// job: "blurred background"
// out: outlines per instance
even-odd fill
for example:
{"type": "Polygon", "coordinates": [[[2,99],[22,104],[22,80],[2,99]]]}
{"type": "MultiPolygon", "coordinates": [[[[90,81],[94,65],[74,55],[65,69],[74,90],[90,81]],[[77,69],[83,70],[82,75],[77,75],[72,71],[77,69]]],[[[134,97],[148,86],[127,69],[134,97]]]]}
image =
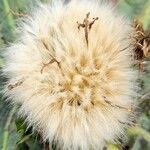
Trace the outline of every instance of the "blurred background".
{"type": "MultiPolygon", "coordinates": [[[[0,150],[47,150],[47,144],[42,144],[40,136],[35,133],[31,133],[31,129],[26,130],[26,126],[23,122],[23,119],[17,117],[17,106],[12,107],[8,102],[6,102],[1,93],[0,98],[0,150]]],[[[142,88],[140,100],[140,113],[137,120],[137,126],[131,128],[127,130],[128,137],[126,143],[122,149],[127,150],[150,150],[150,62],[147,58],[144,72],[140,76],[139,82],[142,88]]],[[[5,51],[5,46],[11,42],[15,41],[16,37],[16,30],[18,20],[20,20],[22,16],[25,16],[29,12],[29,8],[34,5],[36,0],[0,0],[0,53],[4,53],[2,52],[5,51]]],[[[150,0],[106,0],[113,5],[118,9],[119,13],[123,15],[130,20],[137,19],[142,23],[144,28],[146,32],[150,32],[150,0]]],[[[118,145],[114,145],[110,143],[106,146],[108,150],[118,150],[122,148],[118,145]]],[[[6,79],[0,75],[0,92],[3,87],[3,83],[6,79]]],[[[2,57],[0,54],[0,69],[4,62],[2,57]]],[[[46,3],[51,0],[40,0],[44,3],[46,3]]]]}

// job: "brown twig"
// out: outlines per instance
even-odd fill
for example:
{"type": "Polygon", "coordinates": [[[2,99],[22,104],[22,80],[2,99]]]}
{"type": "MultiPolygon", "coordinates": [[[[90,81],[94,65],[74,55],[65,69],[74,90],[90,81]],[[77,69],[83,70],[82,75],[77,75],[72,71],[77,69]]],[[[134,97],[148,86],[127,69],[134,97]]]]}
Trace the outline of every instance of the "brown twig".
{"type": "Polygon", "coordinates": [[[51,60],[51,61],[45,64],[43,62],[43,66],[41,70],[41,75],[43,72],[44,68],[48,66],[48,65],[53,63],[57,61],[54,59],[51,60]]]}
{"type": "Polygon", "coordinates": [[[85,37],[87,45],[87,47],[89,42],[88,39],[88,34],[92,27],[92,26],[97,19],[98,21],[98,17],[94,18],[93,17],[93,21],[89,21],[89,17],[90,13],[89,11],[86,15],[86,17],[83,22],[84,23],[81,23],[77,22],[79,31],[81,26],[83,28],[84,28],[85,33],[85,37]]]}
{"type": "MultiPolygon", "coordinates": [[[[49,54],[52,59],[46,64],[45,63],[41,70],[41,75],[43,72],[44,68],[53,63],[56,62],[61,71],[62,75],[64,75],[63,71],[62,70],[61,64],[54,56],[49,53],[49,54]]],[[[44,44],[45,49],[49,51],[48,45],[43,41],[45,40],[42,40],[43,46],[44,44]]]]}

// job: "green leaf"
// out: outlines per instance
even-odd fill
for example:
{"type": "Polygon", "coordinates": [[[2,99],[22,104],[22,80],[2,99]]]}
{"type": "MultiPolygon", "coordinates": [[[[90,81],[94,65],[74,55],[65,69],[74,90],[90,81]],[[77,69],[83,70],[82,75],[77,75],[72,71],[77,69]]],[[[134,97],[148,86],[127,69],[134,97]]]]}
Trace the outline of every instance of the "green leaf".
{"type": "Polygon", "coordinates": [[[142,136],[146,141],[150,142],[150,133],[143,129],[139,127],[132,127],[128,129],[128,134],[134,136],[142,136]]]}
{"type": "Polygon", "coordinates": [[[15,123],[16,125],[17,132],[21,131],[19,130],[24,130],[25,125],[24,124],[24,120],[22,118],[18,118],[20,119],[17,119],[15,123]]]}
{"type": "Polygon", "coordinates": [[[139,19],[143,24],[145,29],[148,29],[150,26],[150,0],[148,0],[148,1],[145,6],[142,13],[140,14],[139,19]]]}
{"type": "Polygon", "coordinates": [[[114,144],[110,143],[108,143],[107,146],[107,150],[119,150],[118,146],[114,144]]]}
{"type": "Polygon", "coordinates": [[[28,134],[30,135],[27,135],[23,137],[22,136],[22,140],[21,138],[17,143],[17,145],[21,144],[25,142],[30,139],[30,138],[32,134],[28,134]]]}

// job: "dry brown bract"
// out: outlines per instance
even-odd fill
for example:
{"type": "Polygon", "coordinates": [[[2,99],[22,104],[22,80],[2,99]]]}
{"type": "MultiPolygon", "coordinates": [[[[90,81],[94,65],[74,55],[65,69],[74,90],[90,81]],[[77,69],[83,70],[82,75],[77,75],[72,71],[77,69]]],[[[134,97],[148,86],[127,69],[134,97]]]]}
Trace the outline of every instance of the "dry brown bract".
{"type": "Polygon", "coordinates": [[[135,20],[133,24],[134,29],[135,27],[136,33],[135,37],[134,37],[136,41],[135,46],[135,54],[134,56],[138,63],[140,71],[142,71],[143,73],[144,69],[144,62],[145,58],[149,57],[150,55],[150,33],[146,31],[144,31],[143,26],[143,25],[136,20],[135,20]]]}
{"type": "Polygon", "coordinates": [[[8,87],[9,90],[12,90],[17,87],[22,85],[25,80],[25,78],[22,79],[17,82],[13,84],[9,84],[8,87]]]}

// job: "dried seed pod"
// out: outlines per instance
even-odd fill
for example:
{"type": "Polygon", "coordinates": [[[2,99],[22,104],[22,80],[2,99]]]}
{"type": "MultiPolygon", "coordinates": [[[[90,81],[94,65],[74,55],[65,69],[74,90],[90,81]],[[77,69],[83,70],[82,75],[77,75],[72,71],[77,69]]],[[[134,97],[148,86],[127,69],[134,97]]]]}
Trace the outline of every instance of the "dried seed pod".
{"type": "Polygon", "coordinates": [[[150,55],[150,33],[148,31],[144,31],[142,24],[140,23],[136,20],[135,20],[133,24],[133,26],[135,29],[136,33],[134,37],[136,42],[135,41],[134,48],[135,46],[134,51],[134,57],[137,61],[139,66],[139,69],[142,71],[144,71],[144,62],[145,58],[149,57],[150,55]]]}

